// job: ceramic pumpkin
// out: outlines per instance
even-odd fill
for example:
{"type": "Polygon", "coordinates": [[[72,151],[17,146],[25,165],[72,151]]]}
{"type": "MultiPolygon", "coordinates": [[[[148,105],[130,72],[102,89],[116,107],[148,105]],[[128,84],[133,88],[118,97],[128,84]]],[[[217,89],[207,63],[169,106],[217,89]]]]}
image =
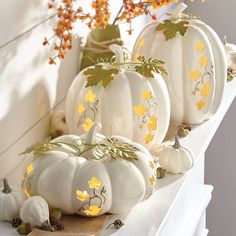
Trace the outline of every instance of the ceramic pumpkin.
{"type": "Polygon", "coordinates": [[[181,146],[177,137],[176,136],[174,146],[168,146],[164,147],[162,151],[159,155],[159,164],[167,171],[174,174],[182,174],[186,172],[192,168],[194,163],[194,156],[190,149],[181,146]]]}
{"type": "Polygon", "coordinates": [[[5,179],[3,180],[4,184],[4,186],[1,190],[0,188],[0,221],[5,221],[12,222],[13,218],[19,217],[20,208],[25,199],[25,197],[21,189],[11,188],[8,183],[7,179],[5,179]]]}
{"type": "Polygon", "coordinates": [[[183,3],[179,3],[174,11],[171,17],[163,22],[155,22],[148,25],[140,34],[135,44],[132,56],[134,60],[140,55],[148,57],[157,57],[164,61],[168,72],[168,78],[165,79],[167,85],[171,101],[171,120],[178,123],[193,124],[198,124],[211,117],[217,110],[221,102],[227,75],[227,70],[226,59],[223,45],[218,36],[208,25],[201,21],[187,16],[182,13],[187,6],[183,3]]]}
{"type": "Polygon", "coordinates": [[[156,182],[156,173],[152,156],[149,153],[142,145],[135,143],[124,137],[120,136],[112,136],[109,138],[97,133],[101,126],[99,123],[95,123],[88,133],[82,139],[78,136],[72,135],[61,136],[41,146],[36,150],[44,150],[43,153],[36,153],[32,156],[28,158],[29,164],[23,173],[24,177],[22,184],[24,192],[29,196],[40,195],[47,201],[50,207],[55,208],[60,208],[64,214],[76,214],[87,216],[97,216],[108,212],[113,214],[127,212],[137,204],[145,200],[152,194],[154,186],[156,182]]]}
{"type": "Polygon", "coordinates": [[[110,48],[115,54],[116,61],[113,66],[105,62],[94,67],[90,67],[80,72],[74,80],[69,90],[66,102],[66,117],[69,133],[82,135],[80,134],[87,132],[95,122],[100,122],[102,125],[101,133],[105,135],[115,134],[124,136],[147,147],[151,147],[156,143],[162,143],[168,129],[170,117],[170,104],[168,92],[164,81],[160,74],[155,73],[153,78],[148,79],[139,73],[120,66],[124,63],[124,56],[121,48],[117,45],[111,45],[110,48]],[[104,81],[94,86],[89,84],[93,83],[90,72],[95,71],[95,75],[93,79],[95,81],[101,77],[99,73],[103,68],[108,75],[108,81],[104,81]]]}

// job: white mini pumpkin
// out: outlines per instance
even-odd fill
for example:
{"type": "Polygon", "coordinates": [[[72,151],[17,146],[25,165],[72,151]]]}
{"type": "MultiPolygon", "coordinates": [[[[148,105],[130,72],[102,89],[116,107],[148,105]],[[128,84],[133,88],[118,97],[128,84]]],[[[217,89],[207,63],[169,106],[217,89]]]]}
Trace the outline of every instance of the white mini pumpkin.
{"type": "Polygon", "coordinates": [[[223,44],[214,30],[202,21],[183,15],[182,13],[187,6],[183,3],[179,3],[174,11],[171,17],[163,22],[155,22],[148,25],[140,34],[135,45],[132,56],[134,60],[139,56],[152,57],[156,57],[164,61],[168,72],[168,78],[165,79],[167,85],[171,101],[171,119],[173,122],[189,124],[198,124],[211,117],[217,110],[221,102],[226,81],[227,75],[227,67],[223,44]]]}
{"type": "MultiPolygon", "coordinates": [[[[170,114],[170,104],[168,92],[164,80],[160,74],[155,73],[153,78],[148,79],[137,72],[122,68],[118,66],[112,66],[108,63],[98,64],[110,70],[119,70],[119,72],[108,86],[104,87],[101,83],[95,86],[86,87],[87,81],[86,72],[96,67],[90,67],[80,72],[74,80],[69,90],[66,101],[66,117],[69,133],[81,135],[83,133],[88,131],[94,122],[100,122],[102,125],[101,133],[107,136],[111,134],[121,135],[150,148],[155,144],[163,141],[169,126],[170,114]]],[[[111,45],[110,48],[115,54],[117,64],[122,64],[124,61],[123,50],[117,45],[111,45]]]]}
{"type": "Polygon", "coordinates": [[[224,46],[227,59],[227,64],[228,68],[229,68],[236,72],[236,45],[234,44],[228,43],[225,35],[224,40],[224,46]]]}
{"type": "Polygon", "coordinates": [[[24,173],[24,178],[22,184],[24,190],[29,196],[38,195],[42,196],[52,208],[60,208],[66,214],[73,214],[75,213],[86,216],[96,216],[108,212],[113,214],[127,212],[137,204],[145,200],[152,194],[156,181],[156,173],[153,159],[147,149],[137,143],[135,143],[124,137],[118,136],[112,136],[108,138],[96,132],[102,127],[99,123],[95,123],[87,135],[82,138],[87,141],[83,145],[79,136],[71,135],[61,136],[51,141],[48,145],[53,145],[60,143],[61,145],[52,150],[47,149],[47,145],[43,146],[44,150],[50,150],[40,155],[35,155],[27,158],[31,160],[24,173]],[[121,152],[123,148],[131,150],[131,156],[128,155],[129,152],[121,152]],[[74,149],[79,148],[81,155],[78,155],[74,149]],[[137,157],[137,159],[128,159],[131,157],[137,157]],[[116,148],[110,143],[115,143],[116,148]],[[104,145],[110,149],[104,149],[104,145]]]}
{"type": "Polygon", "coordinates": [[[13,218],[18,218],[19,216],[20,208],[25,199],[25,197],[21,189],[18,190],[15,186],[13,189],[9,186],[7,179],[6,178],[2,181],[4,182],[4,186],[1,190],[0,188],[0,221],[5,221],[12,222],[13,218]]]}
{"type": "Polygon", "coordinates": [[[162,151],[159,155],[159,164],[167,171],[171,173],[176,174],[185,173],[193,167],[194,161],[194,156],[190,149],[181,146],[177,137],[175,139],[175,144],[172,146],[168,146],[164,147],[162,151]]]}
{"type": "Polygon", "coordinates": [[[54,231],[54,230],[50,224],[49,219],[49,208],[47,202],[40,196],[35,196],[28,198],[22,205],[20,212],[20,216],[21,220],[25,223],[29,223],[33,226],[37,226],[49,231],[54,231]]]}

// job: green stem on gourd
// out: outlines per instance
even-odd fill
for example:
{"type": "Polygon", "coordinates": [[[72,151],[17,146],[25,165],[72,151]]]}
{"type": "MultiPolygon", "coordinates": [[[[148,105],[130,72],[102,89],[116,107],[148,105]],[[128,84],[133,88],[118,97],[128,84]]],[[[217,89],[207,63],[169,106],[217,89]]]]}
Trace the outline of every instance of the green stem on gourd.
{"type": "Polygon", "coordinates": [[[3,179],[4,187],[2,192],[7,194],[12,192],[12,189],[10,187],[6,178],[3,179]]]}
{"type": "Polygon", "coordinates": [[[47,220],[43,222],[41,228],[47,231],[49,231],[54,232],[54,228],[53,228],[48,220],[47,220]]]}
{"type": "Polygon", "coordinates": [[[174,149],[179,149],[181,147],[178,137],[175,137],[175,142],[173,146],[174,149]]]}

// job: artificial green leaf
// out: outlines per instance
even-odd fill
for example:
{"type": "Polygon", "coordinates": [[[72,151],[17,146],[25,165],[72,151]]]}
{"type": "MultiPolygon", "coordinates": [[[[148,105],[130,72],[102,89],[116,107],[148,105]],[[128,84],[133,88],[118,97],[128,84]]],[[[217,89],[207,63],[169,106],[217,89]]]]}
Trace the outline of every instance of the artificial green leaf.
{"type": "Polygon", "coordinates": [[[154,72],[162,74],[167,75],[167,71],[166,70],[163,66],[164,62],[160,60],[156,59],[151,59],[153,58],[146,59],[145,57],[141,56],[136,59],[140,62],[142,62],[141,63],[135,66],[135,71],[148,78],[153,78],[153,76],[152,72],[154,72]]]}
{"type": "Polygon", "coordinates": [[[165,34],[166,41],[175,37],[177,33],[178,31],[182,37],[183,36],[184,36],[187,31],[189,22],[187,21],[181,21],[178,23],[176,23],[169,19],[168,19],[161,23],[159,24],[156,29],[158,31],[163,31],[164,36],[165,34]]]}
{"type": "Polygon", "coordinates": [[[84,73],[84,76],[85,74],[87,78],[87,82],[86,87],[91,86],[95,86],[99,84],[100,82],[105,87],[110,84],[112,80],[114,80],[116,74],[118,74],[119,70],[114,68],[106,69],[101,65],[97,65],[92,68],[87,69],[84,73]]]}
{"type": "Polygon", "coordinates": [[[107,155],[111,157],[113,159],[121,158],[129,161],[136,160],[138,160],[138,155],[137,157],[136,151],[139,151],[139,149],[134,146],[130,144],[121,142],[114,138],[109,138],[108,140],[108,144],[106,148],[107,152],[107,155]]]}
{"type": "Polygon", "coordinates": [[[27,148],[26,149],[25,151],[19,154],[19,155],[23,155],[28,154],[43,146],[44,145],[48,144],[49,142],[50,144],[51,138],[49,137],[45,139],[32,145],[27,148]]]}

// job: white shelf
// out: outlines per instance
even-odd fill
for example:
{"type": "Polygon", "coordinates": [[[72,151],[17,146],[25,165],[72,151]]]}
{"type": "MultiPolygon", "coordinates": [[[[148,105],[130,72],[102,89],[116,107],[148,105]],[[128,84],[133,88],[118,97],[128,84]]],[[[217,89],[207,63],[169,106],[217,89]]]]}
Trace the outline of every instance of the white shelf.
{"type": "MultiPolygon", "coordinates": [[[[130,212],[125,215],[113,216],[107,223],[99,234],[103,236],[109,235],[120,236],[128,236],[132,235],[137,236],[178,236],[182,229],[180,223],[176,229],[177,222],[183,217],[190,217],[191,214],[186,209],[191,210],[187,204],[186,197],[192,201],[192,206],[196,208],[196,199],[201,196],[203,206],[202,209],[206,207],[210,199],[212,188],[211,186],[204,187],[204,192],[201,188],[204,186],[196,183],[193,187],[194,191],[189,191],[190,182],[189,179],[194,177],[194,174],[198,174],[197,170],[199,162],[204,161],[204,154],[216,131],[230,106],[236,95],[236,79],[227,84],[227,85],[222,103],[216,115],[206,122],[193,130],[188,137],[181,140],[183,145],[190,147],[196,157],[196,163],[194,168],[185,175],[169,175],[158,183],[157,189],[151,197],[145,202],[139,205],[130,212]],[[105,230],[106,226],[112,222],[118,218],[124,221],[125,225],[117,231],[113,230],[114,229],[105,230]],[[170,232],[172,230],[173,234],[166,234],[166,232],[170,232]],[[182,212],[179,208],[181,202],[182,212]],[[183,194],[188,191],[189,195],[183,194]],[[199,195],[202,190],[203,195],[199,195]],[[176,230],[178,227],[178,233],[176,230]]],[[[10,227],[8,223],[0,223],[0,235],[9,236],[16,235],[15,230],[10,227]]],[[[193,208],[194,213],[192,216],[192,223],[197,223],[196,219],[204,212],[195,212],[193,208]]],[[[188,233],[183,235],[185,236],[192,235],[191,229],[188,233]]],[[[202,235],[207,235],[207,229],[202,235]]]]}
{"type": "MultiPolygon", "coordinates": [[[[121,216],[114,216],[108,224],[115,219],[119,218],[123,220],[125,224],[122,228],[117,231],[111,232],[103,231],[98,235],[109,235],[126,236],[130,235],[141,236],[152,236],[156,235],[161,236],[176,236],[176,234],[162,234],[169,224],[168,223],[176,212],[174,212],[174,208],[183,191],[188,183],[188,181],[197,166],[198,162],[203,161],[204,154],[215,133],[236,95],[236,79],[227,84],[222,103],[217,113],[212,118],[193,130],[187,137],[181,140],[181,143],[191,149],[195,155],[196,159],[196,166],[185,175],[170,175],[159,181],[157,189],[150,199],[133,209],[129,214],[121,216]]],[[[174,232],[175,228],[173,228],[171,232],[174,232]]],[[[178,214],[181,215],[182,211],[178,214]]],[[[184,205],[183,210],[184,212],[184,205]]]]}

